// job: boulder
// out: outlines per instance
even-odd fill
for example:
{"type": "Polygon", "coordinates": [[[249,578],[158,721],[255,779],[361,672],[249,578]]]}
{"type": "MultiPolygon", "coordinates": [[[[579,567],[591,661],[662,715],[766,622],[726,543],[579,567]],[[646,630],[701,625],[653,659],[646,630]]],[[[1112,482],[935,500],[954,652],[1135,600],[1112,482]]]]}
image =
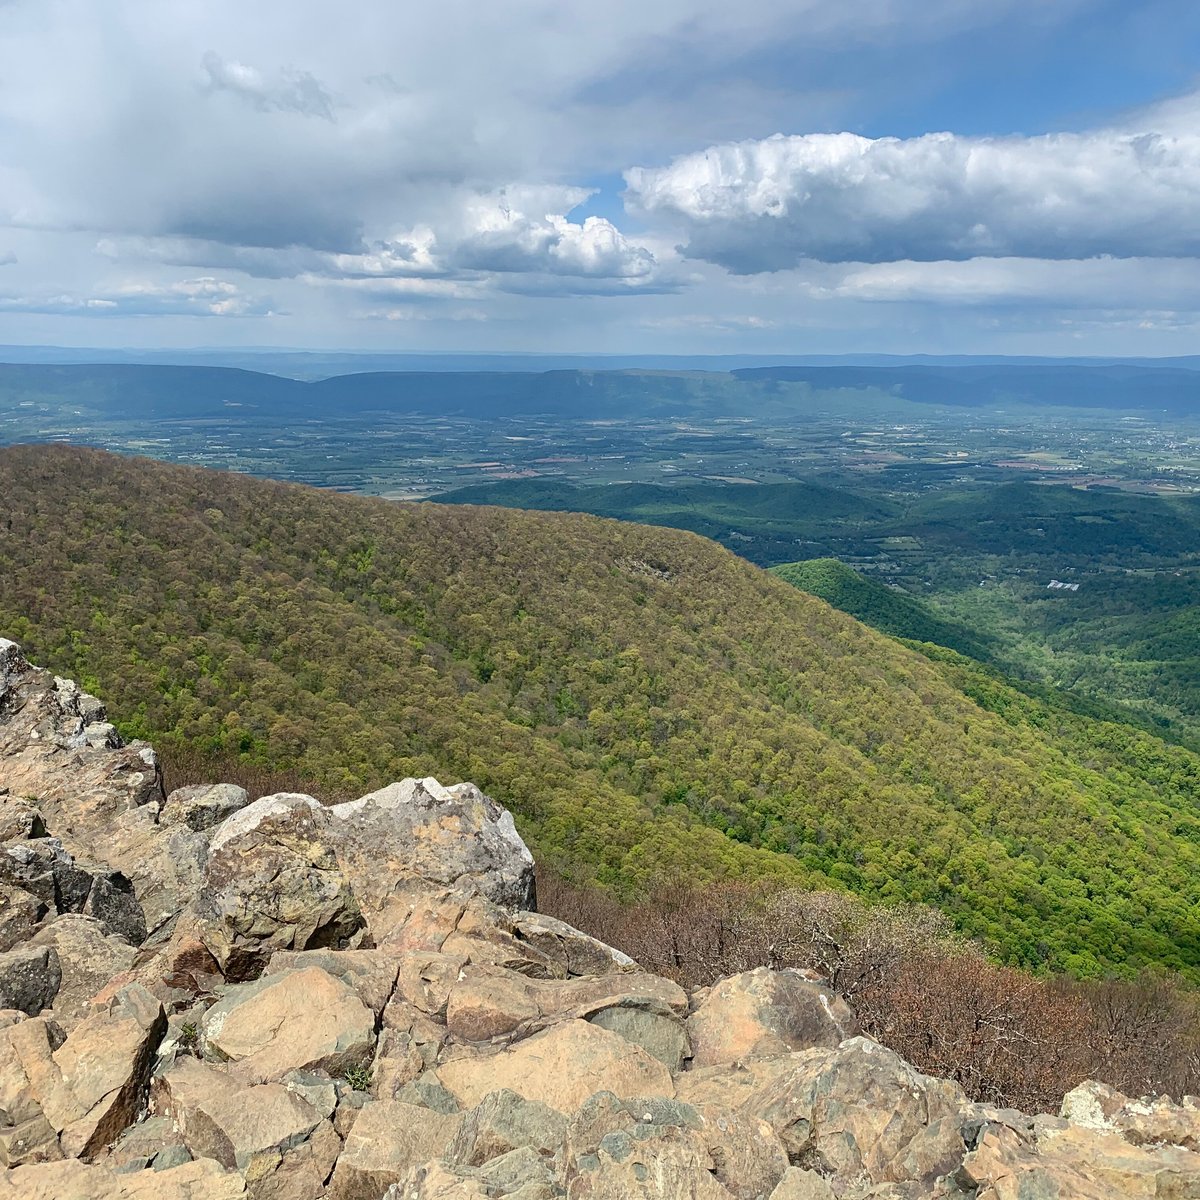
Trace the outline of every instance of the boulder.
{"type": "Polygon", "coordinates": [[[462,1118],[458,1115],[445,1115],[426,1108],[391,1100],[376,1100],[368,1103],[361,1109],[347,1137],[326,1194],[330,1200],[376,1200],[392,1185],[404,1178],[411,1168],[440,1157],[453,1140],[462,1118]]]}
{"type": "Polygon", "coordinates": [[[770,1194],[770,1200],[835,1200],[835,1194],[823,1177],[814,1172],[795,1167],[789,1167],[774,1190],[770,1194]]]}
{"type": "Polygon", "coordinates": [[[116,855],[108,851],[121,845],[122,817],[147,807],[152,823],[163,798],[160,769],[153,749],[141,742],[126,745],[107,721],[103,704],[73,683],[30,665],[16,644],[0,638],[0,783],[14,796],[30,798],[44,822],[71,855],[95,859],[126,875],[141,895],[138,877],[130,866],[146,854],[146,846],[124,845],[116,855]]]}
{"type": "Polygon", "coordinates": [[[171,1121],[167,1117],[157,1116],[142,1120],[126,1129],[103,1160],[103,1165],[120,1172],[130,1172],[152,1169],[161,1171],[191,1160],[191,1155],[171,1121]]]}
{"type": "Polygon", "coordinates": [[[323,947],[351,948],[364,923],[359,905],[330,845],[331,816],[311,797],[291,793],[264,797],[228,817],[212,834],[203,888],[197,906],[206,944],[229,979],[250,979],[261,973],[275,950],[323,947]]]}
{"type": "Polygon", "coordinates": [[[812,1047],[833,1047],[858,1033],[858,1023],[847,1004],[827,986],[807,980],[798,971],[759,968],[724,979],[714,986],[687,1023],[694,1068],[760,1057],[772,1057],[812,1047]]]}
{"type": "Polygon", "coordinates": [[[229,987],[222,999],[205,1013],[200,1027],[207,1056],[231,1063],[230,1072],[242,1081],[254,1084],[280,1080],[290,1072],[319,1070],[341,1077],[348,1069],[370,1063],[374,1048],[375,1016],[344,981],[316,966],[264,976],[255,982],[229,987]]]}
{"type": "Polygon", "coordinates": [[[1173,1145],[1138,1146],[1115,1133],[1068,1124],[1065,1129],[1045,1129],[1037,1138],[1036,1157],[1005,1128],[990,1126],[964,1161],[964,1173],[984,1186],[993,1186],[1000,1197],[1007,1182],[1003,1173],[1005,1168],[1018,1178],[1024,1192],[1036,1196],[1035,1181],[1049,1181],[1040,1184],[1046,1194],[1076,1197],[1169,1197],[1190,1198],[1200,1196],[1200,1155],[1173,1145]]]}
{"type": "Polygon", "coordinates": [[[60,988],[62,977],[59,957],[54,947],[24,945],[0,954],[0,1009],[14,1009],[30,1015],[35,1015],[51,1006],[60,988]]]}
{"type": "Polygon", "coordinates": [[[377,1017],[383,1012],[395,989],[399,964],[396,956],[375,950],[341,950],[316,949],[303,951],[279,951],[272,955],[266,970],[267,976],[314,967],[342,980],[377,1017]]]}
{"type": "Polygon", "coordinates": [[[448,1032],[459,1039],[475,1042],[484,1042],[513,1032],[536,1021],[542,1011],[526,980],[513,973],[500,971],[470,979],[453,988],[448,997],[445,1020],[448,1032]]]}
{"type": "Polygon", "coordinates": [[[556,1200],[564,1194],[546,1163],[531,1149],[519,1149],[476,1168],[452,1167],[442,1162],[432,1161],[411,1169],[402,1180],[388,1189],[381,1200],[489,1200],[496,1197],[510,1197],[514,1200],[556,1200]]]}
{"type": "Polygon", "coordinates": [[[445,951],[475,963],[488,963],[534,978],[564,978],[567,974],[561,954],[556,959],[519,935],[513,914],[476,892],[470,880],[451,888],[438,888],[414,878],[392,891],[384,908],[371,915],[371,935],[379,948],[396,953],[415,951],[445,951]]]}
{"type": "Polygon", "coordinates": [[[1200,1151],[1200,1101],[1193,1097],[1185,1097],[1182,1104],[1174,1104],[1168,1096],[1132,1100],[1115,1089],[1093,1081],[1087,1081],[1064,1096],[1061,1115],[1070,1122],[1089,1128],[1118,1134],[1132,1145],[1164,1145],[1180,1147],[1193,1152],[1200,1151]]]}
{"type": "Polygon", "coordinates": [[[43,838],[48,835],[44,820],[33,802],[23,797],[11,795],[6,787],[0,789],[0,842],[19,841],[43,838]]]}
{"type": "Polygon", "coordinates": [[[144,912],[130,880],[120,872],[92,869],[93,881],[80,912],[97,920],[106,931],[122,938],[135,947],[145,941],[148,932],[144,912]]]}
{"type": "Polygon", "coordinates": [[[151,1091],[152,1111],[173,1121],[192,1157],[212,1159],[228,1169],[236,1169],[247,1175],[270,1173],[286,1154],[307,1142],[326,1121],[309,1103],[279,1083],[248,1085],[216,1067],[191,1058],[182,1058],[163,1075],[155,1079],[151,1091]]]}
{"type": "Polygon", "coordinates": [[[436,1072],[442,1084],[465,1107],[474,1107],[489,1092],[508,1088],[526,1099],[538,1101],[565,1114],[575,1111],[589,1096],[604,1089],[621,1096],[674,1096],[674,1086],[669,1072],[661,1062],[620,1037],[583,1020],[570,1020],[533,1036],[495,1055],[461,1058],[441,1065],[436,1072]]]}
{"type": "Polygon", "coordinates": [[[168,1170],[143,1172],[132,1174],[116,1173],[106,1166],[89,1166],[77,1161],[66,1161],[37,1166],[24,1166],[0,1176],[0,1200],[234,1200],[245,1195],[245,1183],[241,1176],[227,1172],[210,1159],[175,1166],[168,1170]]]}
{"type": "Polygon", "coordinates": [[[136,953],[126,940],[111,933],[95,918],[79,914],[65,914],[50,921],[28,943],[34,947],[49,947],[56,954],[61,972],[61,984],[50,1006],[56,1019],[70,1025],[88,1015],[91,1001],[113,977],[132,968],[136,953]]]}
{"type": "Polygon", "coordinates": [[[604,1136],[592,1152],[574,1156],[568,1164],[566,1174],[569,1195],[580,1200],[657,1200],[661,1197],[676,1197],[680,1200],[731,1200],[732,1195],[712,1173],[710,1158],[704,1145],[692,1130],[680,1126],[643,1123],[631,1129],[614,1131],[604,1136]]]}
{"type": "Polygon", "coordinates": [[[155,1051],[167,1025],[161,1005],[142,988],[135,986],[123,990],[105,1009],[80,1022],[54,1054],[54,1064],[80,1115],[60,1126],[62,1150],[71,1156],[87,1159],[116,1140],[117,1136],[137,1118],[149,1080],[155,1051]]]}
{"type": "MultiPolygon", "coordinates": [[[[153,1063],[154,1052],[167,1024],[160,1005],[143,989],[133,986],[120,991],[106,1008],[81,1022],[64,1041],[56,1025],[40,1019],[25,1020],[0,1031],[0,1117],[10,1129],[27,1128],[18,1140],[27,1141],[30,1130],[42,1129],[43,1120],[57,1136],[63,1154],[88,1160],[108,1146],[137,1117],[153,1063]]],[[[48,1148],[37,1156],[51,1158],[58,1155],[48,1148]]],[[[23,1148],[20,1161],[29,1161],[23,1148]]]]}
{"type": "Polygon", "coordinates": [[[74,857],[67,852],[58,838],[42,837],[24,841],[7,843],[0,854],[0,880],[9,886],[22,889],[34,896],[51,912],[80,912],[90,892],[93,880],[92,874],[76,864],[74,857]]]}
{"type": "Polygon", "coordinates": [[[531,979],[512,971],[486,964],[469,963],[461,968],[447,995],[445,1020],[448,1033],[456,1040],[475,1043],[513,1041],[564,1020],[587,1019],[647,1051],[673,1070],[678,1070],[689,1046],[681,1018],[687,1007],[687,995],[673,982],[639,971],[561,980],[531,979]]]}
{"type": "Polygon", "coordinates": [[[0,883],[0,953],[10,950],[26,940],[34,933],[38,924],[49,910],[47,905],[26,890],[6,883],[0,883]]]}
{"type": "Polygon", "coordinates": [[[7,844],[0,854],[0,879],[10,887],[21,888],[37,898],[49,913],[82,913],[95,917],[108,930],[136,946],[146,939],[147,931],[144,912],[129,879],[118,871],[77,859],[65,849],[60,839],[49,837],[7,844]]]}
{"type": "Polygon", "coordinates": [[[566,1174],[581,1195],[615,1195],[597,1175],[617,1163],[636,1163],[647,1171],[618,1169],[615,1176],[631,1189],[629,1195],[654,1195],[644,1186],[688,1186],[676,1172],[685,1164],[692,1163],[722,1189],[714,1192],[705,1184],[697,1194],[726,1195],[743,1200],[753,1200],[768,1195],[783,1177],[789,1162],[781,1144],[764,1122],[725,1110],[701,1110],[680,1101],[649,1097],[622,1100],[608,1091],[591,1097],[572,1119],[566,1143],[566,1174]],[[666,1154],[666,1175],[659,1158],[666,1154]]]}
{"type": "Polygon", "coordinates": [[[534,908],[534,862],[508,811],[468,782],[445,788],[434,778],[406,779],[330,810],[337,823],[336,836],[339,858],[365,908],[374,913],[383,909],[396,884],[414,877],[435,884],[455,885],[468,882],[484,897],[509,910],[534,908]]]}
{"type": "Polygon", "coordinates": [[[527,1147],[546,1158],[553,1158],[565,1139],[568,1121],[562,1113],[538,1101],[527,1100],[510,1089],[488,1093],[473,1109],[464,1115],[453,1139],[443,1155],[453,1165],[472,1167],[478,1166],[518,1148],[527,1147]]]}
{"type": "MultiPolygon", "coordinates": [[[[924,1076],[893,1052],[868,1039],[857,1036],[834,1050],[814,1049],[773,1060],[764,1060],[756,1082],[738,1106],[740,1113],[765,1120],[780,1139],[792,1164],[814,1169],[843,1188],[903,1180],[903,1171],[898,1165],[912,1141],[942,1118],[957,1118],[969,1107],[961,1089],[951,1082],[924,1076]]],[[[707,1087],[681,1089],[693,1103],[702,1103],[696,1093],[716,1094],[718,1103],[729,1103],[730,1092],[713,1075],[707,1087]]]]}
{"type": "Polygon", "coordinates": [[[524,911],[516,914],[513,923],[517,936],[536,948],[557,965],[565,976],[582,977],[634,971],[638,969],[636,962],[626,954],[586,934],[555,918],[540,913],[524,911]]]}
{"type": "Polygon", "coordinates": [[[193,831],[201,832],[219,825],[234,813],[249,805],[249,796],[245,789],[231,784],[215,784],[211,785],[197,785],[176,789],[167,796],[160,818],[162,824],[182,823],[193,831]]]}
{"type": "Polygon", "coordinates": [[[619,1005],[604,1008],[588,1018],[593,1024],[616,1034],[625,1040],[641,1048],[664,1064],[672,1074],[677,1073],[690,1053],[690,1043],[682,1022],[674,1016],[637,1007],[619,1005]]]}

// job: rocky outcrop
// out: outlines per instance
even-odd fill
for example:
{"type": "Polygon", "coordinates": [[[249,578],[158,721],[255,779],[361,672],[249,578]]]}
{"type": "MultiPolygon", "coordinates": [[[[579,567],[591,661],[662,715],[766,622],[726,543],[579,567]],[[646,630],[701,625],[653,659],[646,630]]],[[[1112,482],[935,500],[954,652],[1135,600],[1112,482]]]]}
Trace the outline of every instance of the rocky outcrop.
{"type": "Polygon", "coordinates": [[[340,1200],[623,1200],[628,1197],[734,1200],[1092,1200],[1126,1197],[1200,1197],[1200,1107],[1163,1098],[1136,1100],[1091,1083],[1065,1096],[1061,1114],[1029,1116],[972,1104],[955,1083],[926,1076],[860,1032],[852,1011],[827,985],[794,972],[755,969],[691,994],[583,933],[533,911],[533,863],[506,810],[470,785],[410,779],[333,808],[296,793],[256,798],[221,784],[162,793],[152,750],[123,744],[97,700],[29,665],[12,642],[0,644],[0,1024],[0,1198],[340,1200]]]}

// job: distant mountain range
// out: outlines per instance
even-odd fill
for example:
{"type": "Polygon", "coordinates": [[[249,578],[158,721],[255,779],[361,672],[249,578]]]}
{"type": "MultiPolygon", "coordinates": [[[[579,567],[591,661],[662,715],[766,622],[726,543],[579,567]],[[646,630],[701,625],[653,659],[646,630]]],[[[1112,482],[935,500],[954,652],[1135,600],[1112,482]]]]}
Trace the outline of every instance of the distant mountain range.
{"type": "Polygon", "coordinates": [[[806,365],[737,367],[731,370],[419,370],[361,371],[310,380],[228,366],[113,363],[0,363],[0,413],[20,403],[48,400],[102,413],[164,417],[220,415],[236,418],[238,408],[255,418],[276,414],[389,411],[485,417],[541,414],[607,419],[677,414],[709,416],[797,412],[814,403],[837,407],[866,395],[922,404],[961,407],[1061,406],[1133,411],[1200,412],[1200,370],[1178,365],[989,362],[966,365],[903,361],[886,365],[806,365]]]}
{"type": "Polygon", "coordinates": [[[1153,358],[1137,357],[1068,357],[909,354],[705,355],[477,353],[403,353],[275,348],[221,349],[77,348],[73,347],[0,345],[0,362],[19,364],[124,364],[230,367],[313,380],[340,374],[371,372],[512,372],[535,373],[563,370],[629,370],[725,372],[761,368],[800,367],[844,367],[1109,366],[1113,365],[1200,370],[1200,355],[1153,358]]]}

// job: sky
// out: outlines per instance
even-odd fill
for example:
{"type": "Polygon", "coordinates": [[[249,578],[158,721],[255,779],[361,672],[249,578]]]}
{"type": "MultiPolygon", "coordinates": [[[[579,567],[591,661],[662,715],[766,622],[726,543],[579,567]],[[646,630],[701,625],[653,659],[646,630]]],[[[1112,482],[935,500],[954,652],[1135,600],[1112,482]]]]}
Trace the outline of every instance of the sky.
{"type": "Polygon", "coordinates": [[[679,354],[966,353],[1145,355],[1200,353],[1200,6],[1193,0],[668,0],[518,0],[488,4],[480,0],[237,0],[0,0],[0,344],[679,354]]]}

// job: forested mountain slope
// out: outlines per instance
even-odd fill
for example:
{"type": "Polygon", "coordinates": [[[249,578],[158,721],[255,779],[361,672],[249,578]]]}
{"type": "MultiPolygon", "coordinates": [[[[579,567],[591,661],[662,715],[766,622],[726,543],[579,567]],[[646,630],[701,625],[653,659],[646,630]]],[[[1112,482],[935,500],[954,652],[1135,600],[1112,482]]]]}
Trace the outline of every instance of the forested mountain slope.
{"type": "Polygon", "coordinates": [[[0,451],[0,632],[23,642],[29,655],[103,693],[123,732],[154,735],[165,754],[184,741],[301,770],[333,789],[356,791],[406,774],[472,778],[510,806],[544,863],[631,892],[666,878],[775,873],[817,886],[833,882],[868,894],[935,902],[1011,960],[1085,971],[1154,962],[1200,972],[1200,758],[1126,727],[1069,716],[910,650],[695,535],[577,515],[435,505],[407,506],[63,447],[18,447],[0,451]]]}
{"type": "Polygon", "coordinates": [[[836,559],[823,558],[779,565],[771,568],[772,572],[799,589],[820,597],[840,610],[891,636],[922,642],[932,642],[984,661],[991,657],[986,636],[979,636],[966,626],[942,618],[928,606],[901,590],[869,577],[836,559]]]}

